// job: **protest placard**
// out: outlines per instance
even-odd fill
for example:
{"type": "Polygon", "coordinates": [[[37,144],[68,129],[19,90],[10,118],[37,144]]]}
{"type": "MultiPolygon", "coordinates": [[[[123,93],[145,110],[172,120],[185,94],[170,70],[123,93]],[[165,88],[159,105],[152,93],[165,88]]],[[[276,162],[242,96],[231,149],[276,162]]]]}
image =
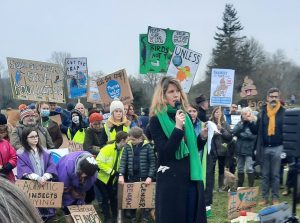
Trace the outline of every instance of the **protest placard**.
{"type": "Polygon", "coordinates": [[[118,205],[123,209],[127,209],[148,208],[155,208],[155,183],[151,183],[150,185],[147,185],[143,182],[136,182],[132,183],[124,183],[124,185],[120,185],[121,189],[120,188],[121,194],[119,194],[119,198],[122,203],[118,205]]]}
{"type": "Polygon", "coordinates": [[[93,205],[71,205],[73,206],[68,206],[68,208],[73,219],[74,223],[101,223],[100,217],[98,215],[93,205]]]}
{"type": "Polygon", "coordinates": [[[232,102],[233,92],[234,81],[234,77],[235,71],[230,69],[212,69],[211,80],[210,102],[210,106],[224,106],[228,107],[231,106],[232,102]]]}
{"type": "Polygon", "coordinates": [[[15,184],[17,186],[29,197],[29,199],[35,207],[54,208],[60,208],[62,204],[62,196],[64,188],[64,183],[60,182],[46,182],[42,187],[37,181],[31,180],[17,180],[15,184]]]}
{"type": "Polygon", "coordinates": [[[257,203],[257,199],[259,191],[259,187],[252,187],[248,188],[244,187],[242,188],[238,188],[236,192],[229,192],[228,195],[228,219],[230,220],[240,216],[240,211],[244,210],[248,211],[252,211],[253,207],[255,207],[257,203]]]}
{"type": "Polygon", "coordinates": [[[79,58],[66,58],[65,62],[66,74],[68,93],[68,97],[69,99],[73,99],[87,96],[87,87],[88,73],[87,62],[87,58],[83,57],[79,58]]]}
{"type": "Polygon", "coordinates": [[[184,93],[188,93],[191,87],[195,77],[201,58],[201,54],[191,50],[185,48],[180,46],[176,46],[173,53],[168,69],[167,74],[168,76],[172,76],[179,80],[183,89],[184,93]]]}
{"type": "Polygon", "coordinates": [[[123,69],[108,75],[104,77],[98,78],[97,81],[98,90],[101,98],[102,104],[104,111],[109,111],[110,102],[114,100],[115,98],[119,98],[124,104],[129,103],[133,101],[133,97],[131,89],[125,69],[123,69]]]}
{"type": "Polygon", "coordinates": [[[140,48],[140,74],[155,73],[166,73],[169,65],[172,54],[176,45],[182,46],[188,49],[189,43],[190,33],[183,31],[178,31],[174,30],[157,28],[149,26],[147,34],[140,34],[139,40],[140,48]]]}
{"type": "Polygon", "coordinates": [[[7,117],[7,121],[12,127],[16,127],[16,125],[20,119],[20,112],[19,110],[7,109],[6,112],[7,117]]]}
{"type": "Polygon", "coordinates": [[[49,116],[49,117],[52,121],[56,122],[58,125],[59,127],[62,123],[62,122],[60,114],[52,116],[49,116]]]}
{"type": "Polygon", "coordinates": [[[83,149],[83,144],[77,143],[73,141],[70,141],[69,139],[69,143],[68,148],[70,153],[71,152],[82,151],[83,149]]]}
{"type": "Polygon", "coordinates": [[[88,87],[87,98],[87,102],[89,102],[95,104],[101,104],[101,98],[98,90],[97,81],[96,83],[97,77],[89,77],[88,80],[88,87]]]}
{"type": "Polygon", "coordinates": [[[7,57],[8,70],[10,77],[13,95],[14,98],[18,100],[45,101],[51,101],[60,103],[64,103],[63,80],[63,70],[59,65],[55,64],[36,61],[7,57]]]}

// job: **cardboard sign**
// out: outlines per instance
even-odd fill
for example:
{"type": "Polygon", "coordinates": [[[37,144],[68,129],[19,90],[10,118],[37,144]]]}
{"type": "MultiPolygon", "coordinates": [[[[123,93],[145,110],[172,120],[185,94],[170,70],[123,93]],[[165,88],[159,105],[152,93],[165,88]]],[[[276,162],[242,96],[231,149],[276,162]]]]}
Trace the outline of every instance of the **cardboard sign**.
{"type": "Polygon", "coordinates": [[[87,85],[88,75],[87,62],[87,58],[83,57],[81,58],[66,58],[65,63],[66,70],[66,74],[68,93],[68,97],[69,99],[73,99],[87,96],[87,85]]]}
{"type": "Polygon", "coordinates": [[[60,208],[62,204],[62,196],[64,188],[64,183],[60,182],[46,182],[45,185],[41,186],[37,181],[31,180],[17,180],[15,184],[17,186],[28,196],[32,203],[35,207],[54,208],[60,208]]]}
{"type": "Polygon", "coordinates": [[[98,90],[101,97],[102,105],[102,106],[105,111],[109,111],[110,102],[114,100],[115,98],[119,98],[124,104],[129,103],[133,100],[133,96],[125,69],[123,69],[108,75],[104,77],[98,78],[97,81],[98,90]]]}
{"type": "Polygon", "coordinates": [[[6,112],[7,118],[7,122],[14,127],[16,127],[17,122],[20,120],[20,114],[19,110],[7,109],[6,112]]]}
{"type": "Polygon", "coordinates": [[[96,83],[97,77],[89,77],[88,80],[88,87],[87,98],[87,102],[89,102],[95,104],[101,104],[101,98],[98,90],[97,81],[96,83]]]}
{"type": "Polygon", "coordinates": [[[143,182],[136,182],[134,183],[125,183],[124,185],[120,185],[120,192],[119,196],[122,203],[119,204],[122,209],[127,209],[148,208],[155,208],[155,183],[151,183],[150,185],[147,185],[143,182]]]}
{"type": "Polygon", "coordinates": [[[257,203],[257,199],[259,191],[259,187],[252,187],[248,188],[242,187],[244,188],[238,188],[236,192],[229,192],[228,195],[228,219],[230,220],[236,218],[240,215],[240,211],[244,210],[252,212],[253,207],[255,207],[257,203]]]}
{"type": "Polygon", "coordinates": [[[68,208],[73,219],[74,223],[101,223],[100,217],[98,215],[93,205],[71,205],[73,206],[68,206],[68,208]]]}
{"type": "Polygon", "coordinates": [[[68,146],[69,152],[71,152],[82,151],[83,149],[83,144],[77,143],[73,141],[69,141],[69,145],[68,146]]]}
{"type": "Polygon", "coordinates": [[[210,102],[210,106],[225,106],[230,107],[232,103],[233,91],[234,81],[234,77],[235,71],[230,69],[212,69],[211,82],[210,102]]]}
{"type": "Polygon", "coordinates": [[[236,125],[237,123],[241,121],[241,115],[231,115],[231,123],[232,125],[236,125]]]}
{"type": "Polygon", "coordinates": [[[155,73],[166,73],[169,65],[172,54],[176,45],[183,46],[181,47],[189,48],[189,43],[190,33],[182,31],[178,31],[174,30],[157,28],[149,26],[147,34],[141,34],[139,39],[140,43],[140,74],[155,73]]]}
{"type": "Polygon", "coordinates": [[[201,54],[191,50],[185,48],[180,46],[176,46],[175,48],[168,68],[167,75],[172,76],[179,80],[183,89],[184,93],[188,93],[191,87],[195,77],[202,56],[201,54]]]}
{"type": "Polygon", "coordinates": [[[35,61],[13,58],[7,58],[8,69],[11,81],[12,89],[13,93],[13,97],[18,100],[45,101],[50,101],[60,103],[64,103],[63,80],[63,70],[59,65],[55,64],[35,61]]]}
{"type": "Polygon", "coordinates": [[[50,119],[58,124],[59,127],[62,123],[61,116],[59,114],[54,116],[49,116],[50,119]]]}

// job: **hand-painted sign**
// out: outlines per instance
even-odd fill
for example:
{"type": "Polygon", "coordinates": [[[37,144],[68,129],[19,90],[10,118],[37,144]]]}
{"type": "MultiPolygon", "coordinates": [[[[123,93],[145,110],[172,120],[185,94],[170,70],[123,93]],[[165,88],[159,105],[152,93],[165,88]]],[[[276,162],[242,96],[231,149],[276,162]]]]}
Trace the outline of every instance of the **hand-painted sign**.
{"type": "Polygon", "coordinates": [[[68,206],[68,208],[72,217],[74,223],[101,223],[100,217],[98,215],[93,205],[71,205],[73,206],[68,206]]]}
{"type": "Polygon", "coordinates": [[[11,83],[12,87],[13,97],[18,100],[45,101],[51,101],[60,103],[64,103],[63,82],[63,70],[59,65],[55,64],[35,61],[15,58],[7,58],[8,70],[10,75],[11,83]]]}
{"type": "Polygon", "coordinates": [[[68,91],[68,98],[72,99],[76,98],[85,97],[87,96],[87,85],[88,75],[87,62],[87,58],[81,57],[83,58],[66,58],[65,63],[66,71],[66,75],[68,91]]]}
{"type": "Polygon", "coordinates": [[[167,73],[167,75],[173,76],[177,78],[180,82],[184,92],[188,93],[191,87],[197,71],[201,58],[201,54],[185,48],[180,46],[176,46],[174,51],[172,57],[167,73]]]}
{"type": "Polygon", "coordinates": [[[234,81],[234,77],[235,71],[230,69],[212,69],[211,82],[210,102],[210,106],[225,106],[230,107],[232,103],[233,91],[234,81]]]}
{"type": "Polygon", "coordinates": [[[140,74],[155,73],[166,73],[169,65],[172,54],[176,45],[178,45],[187,48],[189,47],[189,41],[190,35],[188,32],[157,28],[148,26],[148,34],[140,34],[139,42],[140,46],[140,74]]]}
{"type": "Polygon", "coordinates": [[[101,99],[98,89],[96,81],[97,77],[89,77],[88,80],[88,87],[87,98],[87,102],[89,102],[95,104],[101,104],[101,99]]]}

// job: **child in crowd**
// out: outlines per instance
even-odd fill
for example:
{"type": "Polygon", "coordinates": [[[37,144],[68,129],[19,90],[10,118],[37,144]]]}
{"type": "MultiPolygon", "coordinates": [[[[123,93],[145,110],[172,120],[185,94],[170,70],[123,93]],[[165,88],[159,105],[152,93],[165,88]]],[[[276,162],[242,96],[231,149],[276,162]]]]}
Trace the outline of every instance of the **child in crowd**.
{"type": "MultiPolygon", "coordinates": [[[[141,128],[137,127],[133,127],[129,132],[129,139],[130,139],[129,143],[125,145],[122,156],[120,164],[119,173],[119,183],[124,185],[124,182],[145,182],[146,185],[149,185],[153,181],[155,173],[155,156],[153,147],[149,143],[146,139],[141,128]]],[[[148,218],[149,210],[147,209],[142,209],[142,222],[148,222],[148,218]]],[[[130,217],[132,223],[137,222],[136,215],[136,209],[132,209],[134,210],[130,210],[130,217]]]]}

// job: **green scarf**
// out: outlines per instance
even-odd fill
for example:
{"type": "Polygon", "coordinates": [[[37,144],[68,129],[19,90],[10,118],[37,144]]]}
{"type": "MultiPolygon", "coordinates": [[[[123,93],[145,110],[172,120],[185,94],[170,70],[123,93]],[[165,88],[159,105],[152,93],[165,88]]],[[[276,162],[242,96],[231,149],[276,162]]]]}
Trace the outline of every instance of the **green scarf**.
{"type": "MultiPolygon", "coordinates": [[[[196,136],[192,122],[189,117],[188,114],[185,114],[185,118],[184,133],[186,137],[187,145],[184,140],[183,138],[181,142],[180,146],[177,150],[175,155],[178,160],[186,157],[189,156],[190,162],[190,166],[191,180],[200,181],[198,180],[203,180],[202,169],[200,158],[198,151],[196,136]]],[[[167,111],[157,112],[157,116],[164,132],[168,138],[170,137],[175,127],[175,122],[169,117],[167,113],[176,113],[176,109],[169,105],[168,104],[167,111]]]]}

